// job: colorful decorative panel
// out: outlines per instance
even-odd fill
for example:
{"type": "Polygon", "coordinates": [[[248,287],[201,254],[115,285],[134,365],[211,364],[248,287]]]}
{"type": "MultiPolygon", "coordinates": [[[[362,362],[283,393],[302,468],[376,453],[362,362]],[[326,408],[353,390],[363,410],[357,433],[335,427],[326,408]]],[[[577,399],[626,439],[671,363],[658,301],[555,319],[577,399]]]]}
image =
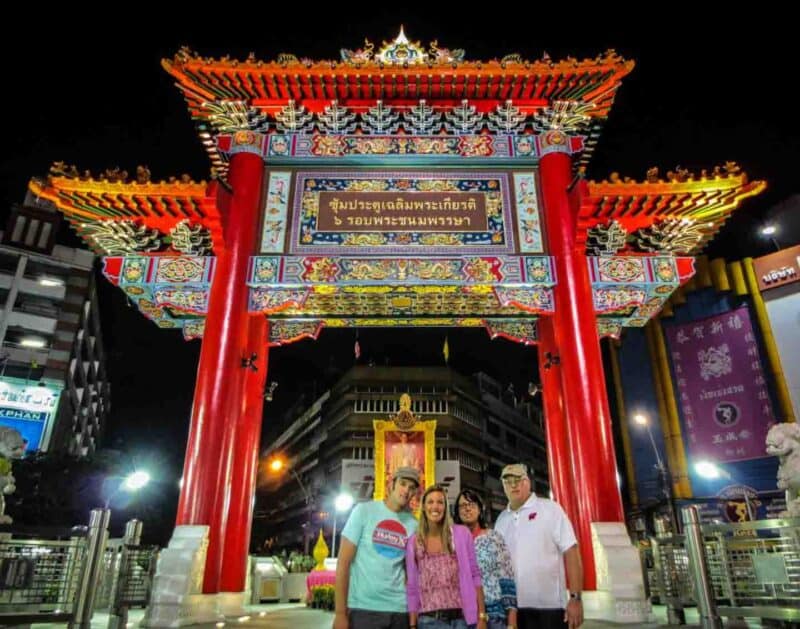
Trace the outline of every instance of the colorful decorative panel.
{"type": "Polygon", "coordinates": [[[727,313],[681,325],[664,326],[673,368],[677,394],[686,431],[688,448],[692,459],[725,462],[765,457],[764,444],[769,426],[775,421],[756,338],[747,306],[727,313]]]}
{"type": "Polygon", "coordinates": [[[185,340],[190,340],[202,337],[204,332],[205,320],[203,319],[188,321],[184,324],[183,330],[185,340]]]}
{"type": "MultiPolygon", "coordinates": [[[[512,324],[519,326],[534,320],[537,314],[552,312],[555,306],[552,291],[556,280],[550,256],[478,255],[399,257],[309,255],[305,256],[252,256],[248,276],[250,312],[268,313],[272,321],[313,321],[315,326],[342,327],[395,327],[404,326],[469,327],[512,324]]],[[[196,338],[202,334],[202,316],[206,313],[216,260],[212,256],[139,256],[103,258],[103,272],[111,282],[121,287],[147,318],[163,328],[184,329],[185,338],[196,338]]],[[[693,274],[690,258],[674,258],[667,256],[588,258],[600,334],[617,336],[622,326],[643,326],[658,311],[675,288],[693,274]]],[[[531,336],[508,333],[504,336],[530,342],[531,336]]]]}
{"type": "Polygon", "coordinates": [[[495,159],[506,159],[513,156],[513,147],[510,137],[497,135],[463,135],[459,136],[423,135],[370,135],[289,134],[270,136],[267,157],[325,159],[349,157],[378,157],[382,160],[423,161],[433,158],[459,160],[466,158],[495,159]]]}
{"type": "Polygon", "coordinates": [[[268,283],[277,283],[279,280],[279,272],[281,259],[276,257],[256,257],[251,259],[251,284],[268,283]]]}
{"type": "Polygon", "coordinates": [[[595,288],[593,290],[593,295],[595,311],[599,313],[604,312],[614,312],[633,307],[637,307],[644,304],[647,294],[647,290],[645,286],[635,285],[623,285],[622,286],[595,288]]]}
{"type": "Polygon", "coordinates": [[[312,256],[304,257],[289,256],[280,258],[255,257],[252,267],[250,285],[297,284],[311,284],[320,283],[349,285],[384,284],[403,284],[411,281],[422,284],[433,284],[440,285],[518,283],[527,282],[547,286],[552,286],[551,263],[548,257],[525,258],[525,265],[522,258],[511,256],[477,256],[422,258],[395,258],[312,256]]]}
{"type": "Polygon", "coordinates": [[[149,279],[149,263],[152,258],[142,257],[125,257],[121,272],[119,278],[119,285],[146,283],[149,279]]]}
{"type": "Polygon", "coordinates": [[[274,320],[270,326],[270,335],[269,342],[270,346],[278,346],[291,343],[306,338],[315,340],[318,336],[323,326],[322,322],[317,320],[274,320]]]}
{"type": "Polygon", "coordinates": [[[606,337],[619,338],[623,325],[618,320],[607,318],[598,318],[597,324],[598,330],[598,334],[601,338],[606,337]]]}
{"type": "Polygon", "coordinates": [[[198,287],[194,288],[186,287],[170,286],[168,287],[159,287],[153,291],[153,297],[156,305],[162,307],[166,306],[180,311],[201,314],[205,314],[207,311],[208,287],[198,287]]]}
{"type": "Polygon", "coordinates": [[[208,281],[208,275],[213,258],[181,256],[182,257],[161,257],[153,258],[155,266],[155,276],[154,281],[160,283],[191,283],[208,281]]]}
{"type": "Polygon", "coordinates": [[[540,312],[550,312],[554,311],[552,290],[545,288],[496,288],[495,292],[501,305],[505,307],[510,306],[518,308],[525,311],[537,313],[540,312]]]}
{"type": "Polygon", "coordinates": [[[513,173],[517,218],[517,222],[520,253],[540,253],[544,252],[541,224],[538,204],[535,173],[513,173]]]}
{"type": "Polygon", "coordinates": [[[281,311],[285,316],[336,317],[432,317],[455,316],[461,317],[512,316],[520,314],[518,305],[502,305],[490,287],[420,286],[386,287],[382,286],[348,287],[336,290],[326,286],[319,286],[309,293],[306,299],[298,304],[290,296],[299,297],[303,292],[276,289],[258,288],[251,290],[251,304],[258,304],[258,310],[277,308],[282,305],[281,311]]]}
{"type": "Polygon", "coordinates": [[[537,322],[535,318],[520,320],[505,320],[487,321],[486,326],[491,338],[501,337],[512,341],[530,345],[536,343],[538,339],[537,322]]]}
{"type": "Polygon", "coordinates": [[[602,282],[611,282],[615,283],[622,282],[626,283],[631,282],[644,282],[648,281],[645,270],[645,266],[646,262],[645,258],[629,256],[611,256],[607,257],[598,257],[594,258],[597,266],[597,281],[602,282]]]}
{"type": "MultiPolygon", "coordinates": [[[[270,158],[307,160],[311,159],[327,162],[343,158],[358,158],[366,163],[371,158],[379,158],[383,164],[393,160],[418,163],[450,161],[457,162],[464,159],[499,160],[518,159],[522,164],[538,161],[544,148],[545,153],[554,149],[575,154],[585,149],[583,136],[571,136],[566,144],[554,145],[545,143],[541,146],[536,136],[495,134],[487,135],[460,135],[454,136],[432,135],[363,135],[299,133],[294,134],[272,134],[267,136],[266,160],[270,158]]],[[[224,141],[220,145],[224,150],[224,141]]]]}
{"type": "Polygon", "coordinates": [[[693,259],[668,256],[600,256],[588,258],[590,276],[592,280],[595,310],[598,315],[598,327],[600,335],[618,337],[622,327],[642,327],[663,308],[665,302],[677,287],[694,273],[693,259]]]}
{"type": "Polygon", "coordinates": [[[323,328],[409,327],[484,327],[492,338],[500,337],[530,345],[537,342],[537,321],[535,317],[529,317],[522,319],[494,319],[441,317],[443,318],[415,318],[337,319],[333,318],[317,319],[273,319],[270,329],[270,346],[284,345],[303,339],[316,339],[323,328]]]}
{"type": "Polygon", "coordinates": [[[261,253],[283,253],[287,222],[287,216],[291,176],[290,172],[282,172],[274,171],[269,173],[262,229],[261,246],[261,253]]]}
{"type": "Polygon", "coordinates": [[[539,283],[546,284],[551,286],[555,284],[555,275],[551,257],[529,257],[524,257],[525,269],[525,280],[529,283],[539,283]]]}
{"type": "Polygon", "coordinates": [[[277,289],[255,288],[250,291],[249,308],[250,312],[276,313],[291,307],[302,308],[309,294],[310,289],[277,289]]]}
{"type": "Polygon", "coordinates": [[[458,250],[459,254],[482,253],[513,253],[514,237],[511,223],[509,177],[502,173],[472,172],[429,173],[380,171],[376,172],[298,172],[294,199],[290,249],[292,253],[342,254],[347,250],[367,254],[408,254],[410,249],[419,253],[434,254],[458,250]]]}

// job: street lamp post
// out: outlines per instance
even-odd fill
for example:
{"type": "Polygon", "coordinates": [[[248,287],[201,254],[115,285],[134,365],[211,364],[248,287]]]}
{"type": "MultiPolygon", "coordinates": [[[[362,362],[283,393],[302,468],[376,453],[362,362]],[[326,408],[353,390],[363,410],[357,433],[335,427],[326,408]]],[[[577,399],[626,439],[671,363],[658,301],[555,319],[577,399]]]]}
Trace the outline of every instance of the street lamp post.
{"type": "Polygon", "coordinates": [[[306,522],[304,526],[304,552],[308,555],[309,547],[311,521],[310,510],[311,496],[301,479],[293,467],[289,466],[285,460],[280,456],[276,456],[269,462],[269,469],[277,474],[284,469],[288,469],[298,484],[302,492],[304,497],[306,517],[306,522]]]}
{"type": "Polygon", "coordinates": [[[310,495],[300,477],[293,467],[288,467],[286,462],[282,458],[276,457],[270,462],[269,466],[271,470],[277,473],[287,467],[289,471],[293,476],[297,482],[303,494],[306,505],[310,504],[311,500],[310,495]]]}
{"type": "Polygon", "coordinates": [[[333,529],[332,536],[332,545],[331,557],[336,559],[336,542],[337,520],[337,514],[340,512],[347,512],[352,506],[354,501],[350,494],[343,492],[338,495],[335,500],[334,507],[333,529]]]}
{"type": "Polygon", "coordinates": [[[658,474],[658,481],[669,509],[671,523],[674,535],[678,533],[677,519],[672,498],[671,476],[659,452],[653,435],[648,417],[641,413],[637,413],[633,418],[638,425],[644,426],[649,437],[656,460],[655,468],[658,474]]]}
{"type": "Polygon", "coordinates": [[[778,230],[777,226],[773,223],[764,224],[760,230],[761,235],[770,239],[772,243],[775,247],[776,251],[780,251],[780,245],[776,237],[778,230]]]}
{"type": "Polygon", "coordinates": [[[150,482],[150,475],[145,471],[138,470],[122,478],[122,482],[117,486],[115,490],[108,495],[104,504],[104,509],[109,509],[112,499],[116,497],[122,490],[131,493],[138,491],[150,482]]]}

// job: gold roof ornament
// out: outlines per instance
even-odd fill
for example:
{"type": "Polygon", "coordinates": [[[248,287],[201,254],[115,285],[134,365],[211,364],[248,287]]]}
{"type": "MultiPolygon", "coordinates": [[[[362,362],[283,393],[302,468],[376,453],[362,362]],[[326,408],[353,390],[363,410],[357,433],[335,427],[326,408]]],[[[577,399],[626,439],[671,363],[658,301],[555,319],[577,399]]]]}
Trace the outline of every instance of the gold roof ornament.
{"type": "Polygon", "coordinates": [[[411,408],[411,397],[405,393],[400,396],[400,411],[395,415],[389,416],[399,430],[410,430],[417,423],[418,419],[412,411],[411,408]]]}
{"type": "Polygon", "coordinates": [[[359,68],[371,63],[380,66],[398,66],[405,67],[421,65],[446,65],[457,64],[464,60],[464,49],[456,49],[452,50],[438,47],[438,41],[434,41],[430,44],[430,48],[427,52],[419,41],[412,42],[406,36],[401,25],[399,35],[391,42],[384,41],[378,51],[374,53],[374,44],[365,38],[364,47],[356,50],[340,49],[341,61],[348,66],[359,68]]]}

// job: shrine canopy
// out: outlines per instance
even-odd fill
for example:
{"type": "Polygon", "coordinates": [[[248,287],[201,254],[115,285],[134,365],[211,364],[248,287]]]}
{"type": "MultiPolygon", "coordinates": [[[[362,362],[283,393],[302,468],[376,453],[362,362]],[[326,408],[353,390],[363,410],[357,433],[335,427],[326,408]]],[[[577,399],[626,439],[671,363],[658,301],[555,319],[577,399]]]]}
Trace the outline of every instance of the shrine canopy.
{"type": "Polygon", "coordinates": [[[618,335],[624,326],[643,326],[693,272],[693,258],[743,200],[763,190],[764,182],[750,182],[734,163],[695,174],[680,169],[662,174],[652,168],[641,182],[614,173],[604,182],[585,181],[582,175],[622,81],[634,66],[611,51],[587,60],[525,60],[515,54],[488,61],[465,61],[465,51],[410,41],[403,32],[377,49],[369,40],[358,50],[343,49],[336,61],[314,61],[286,54],[271,62],[204,58],[185,49],[162,64],[183,94],[211,164],[211,184],[181,176],[154,183],[146,166],[138,167],[134,177],[115,169],[98,178],[62,163],[53,164],[48,178],[31,180],[31,191],[55,203],[89,246],[104,257],[104,273],[159,327],[181,329],[187,339],[201,337],[216,258],[225,246],[223,229],[229,192],[226,179],[230,156],[242,150],[260,155],[264,163],[263,207],[248,275],[249,311],[270,316],[272,345],[318,335],[323,327],[394,326],[485,327],[491,335],[526,343],[537,342],[537,318],[553,313],[554,264],[547,247],[548,228],[540,204],[539,160],[552,151],[569,153],[576,168],[571,197],[577,218],[575,239],[585,250],[600,335],[618,335]]]}

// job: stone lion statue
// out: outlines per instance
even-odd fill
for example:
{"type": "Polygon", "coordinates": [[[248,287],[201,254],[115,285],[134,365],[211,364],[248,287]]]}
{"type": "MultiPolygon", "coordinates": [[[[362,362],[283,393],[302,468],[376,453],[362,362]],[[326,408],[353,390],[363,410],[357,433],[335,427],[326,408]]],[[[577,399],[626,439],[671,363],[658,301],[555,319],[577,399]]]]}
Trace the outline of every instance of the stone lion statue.
{"type": "Polygon", "coordinates": [[[15,429],[3,426],[0,426],[0,524],[8,523],[12,523],[12,518],[5,514],[5,495],[9,495],[16,490],[15,481],[12,471],[12,460],[19,458],[23,455],[25,449],[26,443],[21,434],[15,429]]]}
{"type": "Polygon", "coordinates": [[[777,488],[786,490],[786,497],[787,511],[780,514],[785,517],[800,517],[800,426],[796,423],[779,423],[770,428],[766,440],[766,450],[768,454],[779,457],[780,464],[777,475],[777,488]]]}

